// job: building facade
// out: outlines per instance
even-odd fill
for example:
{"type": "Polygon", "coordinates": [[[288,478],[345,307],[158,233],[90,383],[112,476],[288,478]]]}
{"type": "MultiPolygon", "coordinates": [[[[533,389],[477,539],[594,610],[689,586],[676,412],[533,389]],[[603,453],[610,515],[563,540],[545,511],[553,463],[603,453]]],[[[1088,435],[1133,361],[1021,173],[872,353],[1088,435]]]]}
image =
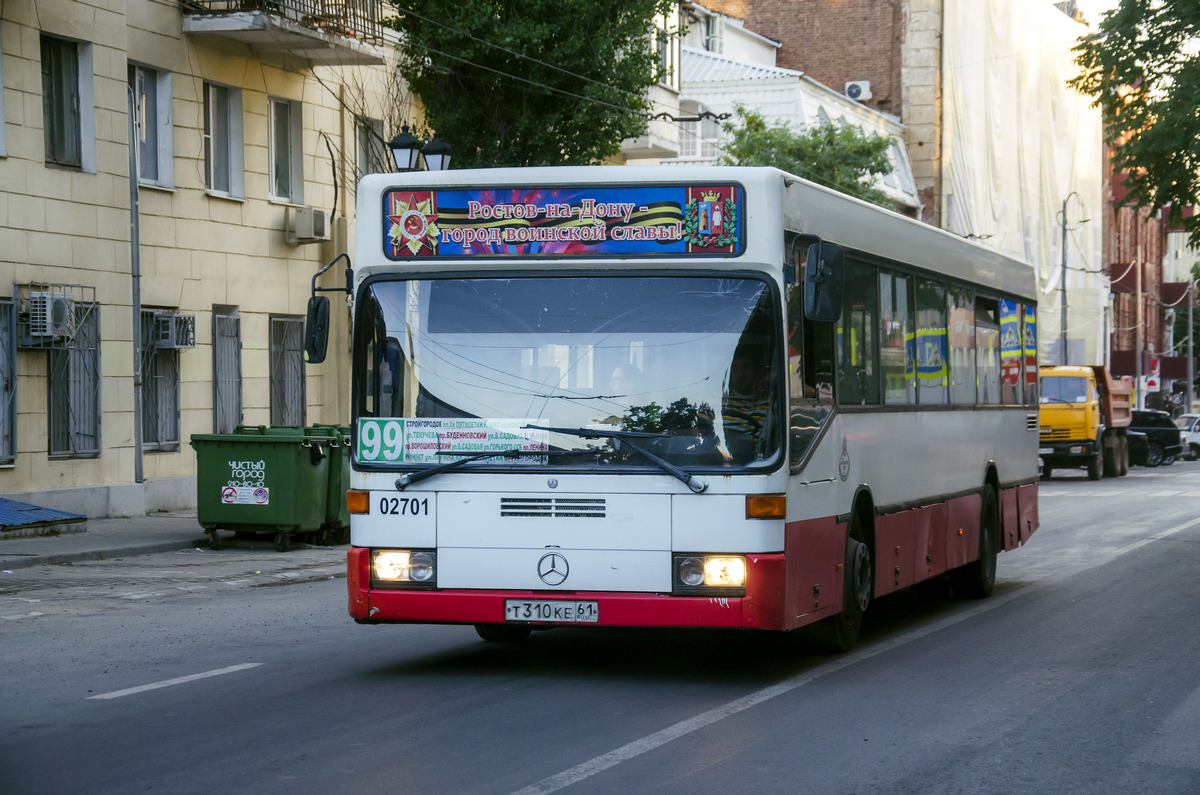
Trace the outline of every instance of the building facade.
{"type": "MultiPolygon", "coordinates": [[[[321,366],[305,367],[302,358],[304,312],[314,274],[346,246],[353,232],[354,187],[359,172],[382,169],[385,127],[417,111],[386,81],[389,46],[380,27],[378,3],[266,0],[8,0],[0,5],[0,361],[0,494],[92,516],[115,516],[195,506],[195,455],[188,443],[192,434],[231,431],[238,423],[298,425],[348,422],[347,385],[347,313],[333,313],[331,355],[321,366]]],[[[340,267],[321,277],[324,287],[341,284],[340,267]]]]}
{"type": "Polygon", "coordinates": [[[920,200],[922,220],[1030,262],[1038,269],[1040,292],[1039,352],[1044,362],[1061,362],[1064,353],[1072,363],[1102,363],[1107,355],[1110,327],[1109,294],[1101,246],[1105,180],[1100,112],[1064,84],[1076,72],[1070,47],[1089,30],[1072,11],[1038,0],[713,0],[713,8],[744,19],[749,27],[781,43],[778,65],[803,72],[838,91],[866,87],[864,104],[899,116],[920,200]],[[1066,325],[1062,323],[1064,294],[1067,306],[1066,325]]]}

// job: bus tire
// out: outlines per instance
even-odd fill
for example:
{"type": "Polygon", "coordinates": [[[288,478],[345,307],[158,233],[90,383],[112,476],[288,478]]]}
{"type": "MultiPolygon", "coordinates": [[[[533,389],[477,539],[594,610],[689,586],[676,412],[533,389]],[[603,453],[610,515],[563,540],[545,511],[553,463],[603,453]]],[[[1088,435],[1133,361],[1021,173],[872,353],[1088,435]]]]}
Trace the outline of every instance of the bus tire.
{"type": "Polygon", "coordinates": [[[986,598],[992,594],[994,587],[998,550],[997,546],[999,523],[998,507],[995,490],[990,483],[983,488],[980,524],[979,559],[950,571],[951,580],[955,595],[959,598],[986,598]]]}
{"type": "Polygon", "coordinates": [[[1119,470],[1119,476],[1124,476],[1128,475],[1129,463],[1128,442],[1126,437],[1122,436],[1119,440],[1118,460],[1119,470]]]}
{"type": "Polygon", "coordinates": [[[1103,453],[1097,452],[1088,462],[1087,468],[1088,478],[1094,481],[1101,479],[1103,471],[1103,453]]]}
{"type": "Polygon", "coordinates": [[[870,604],[872,595],[873,573],[870,547],[864,542],[859,516],[856,511],[852,517],[846,545],[844,576],[843,609],[840,613],[823,620],[817,626],[818,638],[823,648],[831,653],[843,653],[851,651],[854,647],[861,628],[863,617],[870,604]]]}
{"type": "Polygon", "coordinates": [[[475,630],[481,639],[487,642],[494,642],[511,643],[523,641],[531,634],[531,629],[528,625],[510,624],[485,624],[481,623],[474,625],[475,630]]]}

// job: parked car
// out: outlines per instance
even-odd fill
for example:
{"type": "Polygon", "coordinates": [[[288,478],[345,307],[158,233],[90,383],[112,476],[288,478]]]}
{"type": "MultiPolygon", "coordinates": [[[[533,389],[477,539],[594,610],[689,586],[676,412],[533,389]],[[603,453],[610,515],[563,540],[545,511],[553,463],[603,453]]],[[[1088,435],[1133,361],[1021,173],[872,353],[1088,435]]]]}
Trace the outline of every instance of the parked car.
{"type": "Polygon", "coordinates": [[[1138,431],[1126,429],[1126,436],[1128,448],[1129,465],[1135,465],[1146,466],[1149,455],[1149,447],[1146,434],[1138,431]]]}
{"type": "Polygon", "coordinates": [[[1176,419],[1176,425],[1180,428],[1184,450],[1183,457],[1187,460],[1195,460],[1200,457],[1200,415],[1192,414],[1183,414],[1176,419]]]}
{"type": "Polygon", "coordinates": [[[1128,429],[1146,434],[1148,451],[1144,465],[1151,467],[1172,463],[1176,457],[1182,454],[1183,448],[1181,432],[1167,412],[1154,410],[1134,410],[1131,424],[1128,429]]]}

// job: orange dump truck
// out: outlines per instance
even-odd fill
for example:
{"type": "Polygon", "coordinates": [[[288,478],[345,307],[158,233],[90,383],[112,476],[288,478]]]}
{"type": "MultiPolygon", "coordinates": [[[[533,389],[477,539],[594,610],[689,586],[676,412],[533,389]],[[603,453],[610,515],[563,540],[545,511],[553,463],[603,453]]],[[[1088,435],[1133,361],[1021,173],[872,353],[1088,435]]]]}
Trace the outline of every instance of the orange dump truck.
{"type": "Polygon", "coordinates": [[[1053,469],[1086,467],[1091,480],[1126,475],[1128,468],[1128,446],[1125,432],[1132,419],[1132,386],[1127,380],[1114,378],[1104,366],[1043,366],[1039,368],[1040,384],[1040,439],[1039,450],[1043,477],[1049,477],[1053,469]]]}

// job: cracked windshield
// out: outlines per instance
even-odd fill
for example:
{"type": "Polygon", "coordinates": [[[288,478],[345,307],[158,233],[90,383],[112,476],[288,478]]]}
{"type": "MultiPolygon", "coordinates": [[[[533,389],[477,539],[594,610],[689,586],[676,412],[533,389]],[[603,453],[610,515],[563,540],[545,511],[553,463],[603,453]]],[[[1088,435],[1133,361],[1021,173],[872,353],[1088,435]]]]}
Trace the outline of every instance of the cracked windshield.
{"type": "Polygon", "coordinates": [[[572,276],[544,278],[492,278],[379,281],[366,290],[357,316],[356,411],[359,417],[358,460],[365,463],[436,464],[487,453],[508,454],[479,460],[483,466],[652,466],[643,452],[688,468],[766,466],[778,458],[780,445],[777,362],[780,324],[768,283],[754,278],[698,276],[572,276]]]}

